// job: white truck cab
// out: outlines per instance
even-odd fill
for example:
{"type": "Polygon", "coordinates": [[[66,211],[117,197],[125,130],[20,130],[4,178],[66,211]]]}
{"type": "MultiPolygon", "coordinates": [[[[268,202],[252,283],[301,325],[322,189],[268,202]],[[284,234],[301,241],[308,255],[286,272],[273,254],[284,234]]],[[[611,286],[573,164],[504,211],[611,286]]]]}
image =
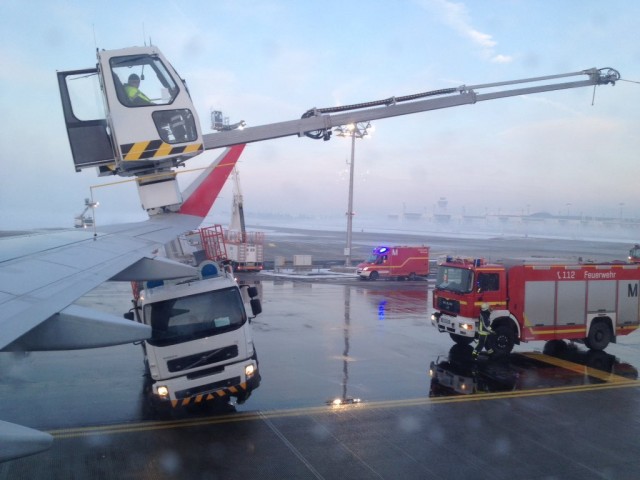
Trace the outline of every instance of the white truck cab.
{"type": "MultiPolygon", "coordinates": [[[[257,357],[253,342],[250,321],[246,311],[241,289],[230,273],[223,271],[207,278],[190,280],[172,284],[163,283],[155,285],[149,282],[134,300],[138,321],[152,326],[152,337],[142,343],[145,355],[145,364],[150,380],[149,390],[153,403],[164,403],[176,407],[216,400],[228,401],[232,397],[236,397],[238,403],[243,403],[260,383],[257,357]]],[[[247,291],[254,316],[261,312],[261,306],[256,287],[248,287],[247,291]]]]}

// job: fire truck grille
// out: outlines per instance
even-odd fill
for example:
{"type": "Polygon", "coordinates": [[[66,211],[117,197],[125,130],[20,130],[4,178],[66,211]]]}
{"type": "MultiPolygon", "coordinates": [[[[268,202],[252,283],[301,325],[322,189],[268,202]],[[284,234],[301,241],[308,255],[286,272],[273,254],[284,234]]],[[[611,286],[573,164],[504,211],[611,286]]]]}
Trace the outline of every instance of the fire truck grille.
{"type": "Polygon", "coordinates": [[[217,363],[229,360],[238,356],[238,349],[237,345],[233,345],[206,352],[201,352],[197,354],[171,360],[167,362],[167,367],[170,372],[178,372],[185,369],[189,369],[217,363]]]}
{"type": "Polygon", "coordinates": [[[438,297],[438,309],[455,314],[458,314],[460,311],[460,305],[459,301],[450,299],[442,298],[444,297],[438,297]]]}

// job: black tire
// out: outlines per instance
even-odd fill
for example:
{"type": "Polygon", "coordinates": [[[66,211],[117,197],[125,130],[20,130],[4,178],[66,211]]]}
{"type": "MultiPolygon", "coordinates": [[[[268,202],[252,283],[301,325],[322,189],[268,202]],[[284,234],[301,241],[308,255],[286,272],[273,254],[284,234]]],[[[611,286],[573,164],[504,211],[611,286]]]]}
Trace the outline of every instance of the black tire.
{"type": "Polygon", "coordinates": [[[379,277],[379,276],[378,272],[374,271],[370,273],[369,280],[374,281],[376,281],[379,277]]]}
{"type": "Polygon", "coordinates": [[[474,337],[466,337],[456,334],[451,333],[449,334],[451,338],[457,345],[461,345],[464,346],[469,345],[474,341],[474,337]]]}
{"type": "Polygon", "coordinates": [[[591,326],[588,336],[584,341],[585,344],[589,349],[599,351],[604,350],[610,342],[612,338],[612,334],[610,326],[605,321],[594,321],[591,326]]]}
{"type": "Polygon", "coordinates": [[[511,353],[515,343],[515,335],[512,327],[508,325],[502,325],[494,328],[495,334],[490,334],[487,340],[487,348],[488,350],[492,349],[497,356],[505,356],[511,353]]]}

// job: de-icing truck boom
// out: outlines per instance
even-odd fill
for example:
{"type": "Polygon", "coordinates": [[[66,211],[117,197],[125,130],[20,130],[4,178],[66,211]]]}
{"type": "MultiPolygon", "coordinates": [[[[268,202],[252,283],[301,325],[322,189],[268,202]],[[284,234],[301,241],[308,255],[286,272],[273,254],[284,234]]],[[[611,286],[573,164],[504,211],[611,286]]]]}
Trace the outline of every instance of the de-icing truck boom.
{"type": "Polygon", "coordinates": [[[464,105],[507,97],[582,87],[613,84],[620,79],[620,74],[613,68],[593,68],[569,73],[436,90],[340,107],[312,108],[297,119],[234,130],[203,134],[187,85],[155,45],[114,50],[97,50],[97,66],[88,69],[57,72],[66,125],[76,171],[95,166],[101,175],[136,176],[144,208],[151,214],[179,208],[181,202],[173,169],[206,150],[296,135],[329,141],[333,127],[464,105]],[[94,98],[100,99],[97,105],[91,106],[94,98]],[[571,77],[585,77],[577,80],[571,77]]]}

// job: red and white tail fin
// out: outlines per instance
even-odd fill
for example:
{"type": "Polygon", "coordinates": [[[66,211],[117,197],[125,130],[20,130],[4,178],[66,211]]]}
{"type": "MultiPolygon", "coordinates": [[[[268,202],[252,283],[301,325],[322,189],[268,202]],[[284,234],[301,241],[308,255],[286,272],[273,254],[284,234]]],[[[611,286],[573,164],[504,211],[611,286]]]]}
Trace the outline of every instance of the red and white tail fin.
{"type": "Polygon", "coordinates": [[[183,203],[179,211],[181,214],[197,216],[204,218],[208,213],[232,170],[239,158],[245,146],[244,144],[240,144],[228,148],[208,167],[195,180],[183,193],[183,203]]]}

